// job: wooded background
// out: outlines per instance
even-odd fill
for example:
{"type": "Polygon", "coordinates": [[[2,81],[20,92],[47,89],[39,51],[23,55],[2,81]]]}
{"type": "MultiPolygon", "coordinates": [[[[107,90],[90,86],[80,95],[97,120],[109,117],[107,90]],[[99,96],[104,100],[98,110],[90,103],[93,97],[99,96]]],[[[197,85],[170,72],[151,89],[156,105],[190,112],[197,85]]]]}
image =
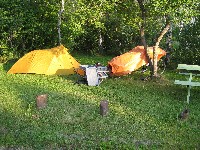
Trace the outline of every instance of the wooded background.
{"type": "Polygon", "coordinates": [[[144,45],[141,41],[141,29],[144,27],[145,39],[148,46],[154,46],[160,33],[166,25],[167,21],[170,22],[170,27],[167,32],[163,37],[159,45],[163,49],[167,51],[170,57],[172,64],[180,63],[195,64],[200,65],[200,17],[199,12],[200,8],[199,4],[199,0],[181,0],[177,1],[161,0],[136,0],[138,1],[128,0],[65,0],[63,7],[61,0],[0,0],[0,57],[0,61],[4,62],[9,59],[14,58],[19,58],[28,52],[37,49],[43,49],[55,47],[61,43],[71,51],[69,52],[97,55],[95,54],[108,55],[118,55],[130,50],[138,45],[144,45]],[[61,22],[60,27],[60,42],[58,33],[59,25],[59,18],[61,22]],[[142,11],[141,6],[145,9],[142,11]]]}

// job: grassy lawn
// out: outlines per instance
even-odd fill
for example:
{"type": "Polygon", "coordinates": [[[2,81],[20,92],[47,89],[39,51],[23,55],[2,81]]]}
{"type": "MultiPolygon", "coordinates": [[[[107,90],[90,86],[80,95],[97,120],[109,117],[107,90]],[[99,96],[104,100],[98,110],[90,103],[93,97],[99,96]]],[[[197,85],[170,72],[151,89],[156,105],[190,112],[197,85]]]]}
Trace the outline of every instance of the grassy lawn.
{"type": "MultiPolygon", "coordinates": [[[[156,81],[144,81],[140,80],[141,72],[135,72],[129,75],[118,78],[109,78],[102,82],[99,86],[93,87],[82,84],[75,84],[77,77],[76,75],[64,76],[52,76],[28,74],[13,74],[15,75],[6,74],[9,64],[0,64],[0,84],[1,88],[0,93],[0,149],[7,149],[11,148],[16,149],[138,149],[200,149],[200,87],[195,87],[191,89],[191,100],[188,106],[186,102],[187,88],[183,86],[173,84],[174,80],[180,77],[175,71],[165,71],[161,79],[156,81]],[[48,94],[48,103],[46,108],[39,110],[36,108],[35,99],[38,94],[48,94]],[[99,113],[99,107],[100,101],[105,99],[109,101],[109,114],[103,118],[99,113]],[[189,118],[184,121],[177,119],[178,114],[186,107],[190,110],[189,118]]],[[[95,57],[77,56],[77,60],[82,64],[93,64],[100,61],[105,66],[110,57],[95,57]]]]}

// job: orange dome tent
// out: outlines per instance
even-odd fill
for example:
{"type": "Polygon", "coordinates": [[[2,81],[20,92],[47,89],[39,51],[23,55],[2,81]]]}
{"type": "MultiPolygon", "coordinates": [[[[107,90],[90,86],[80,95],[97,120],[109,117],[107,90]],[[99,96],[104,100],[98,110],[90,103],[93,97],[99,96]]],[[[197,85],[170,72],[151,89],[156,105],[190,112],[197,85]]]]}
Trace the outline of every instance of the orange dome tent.
{"type": "Polygon", "coordinates": [[[74,74],[77,67],[78,69],[80,65],[67,51],[69,50],[62,45],[54,48],[41,50],[35,50],[28,53],[17,61],[11,68],[7,73],[9,74],[20,73],[33,73],[37,74],[56,75],[65,75],[74,74]]]}
{"type": "MultiPolygon", "coordinates": [[[[144,46],[138,46],[136,47],[130,51],[114,58],[110,61],[109,60],[108,64],[111,69],[111,74],[115,76],[119,76],[128,74],[135,70],[136,70],[143,66],[148,64],[148,60],[147,60],[145,51],[144,46]]],[[[159,61],[162,56],[166,55],[166,52],[160,48],[157,49],[158,55],[157,60],[159,61]]],[[[150,58],[153,58],[153,47],[148,47],[150,58]]]]}

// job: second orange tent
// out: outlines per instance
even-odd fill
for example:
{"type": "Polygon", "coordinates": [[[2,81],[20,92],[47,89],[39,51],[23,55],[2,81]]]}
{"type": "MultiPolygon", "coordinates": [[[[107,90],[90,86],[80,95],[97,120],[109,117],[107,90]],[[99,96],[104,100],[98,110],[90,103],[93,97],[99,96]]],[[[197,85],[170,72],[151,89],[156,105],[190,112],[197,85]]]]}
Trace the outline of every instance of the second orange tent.
{"type": "MultiPolygon", "coordinates": [[[[147,65],[148,63],[148,62],[145,51],[144,46],[137,46],[130,51],[114,58],[110,61],[109,60],[108,64],[111,70],[111,74],[115,76],[119,76],[128,74],[138,69],[144,65],[147,65]]],[[[158,48],[157,51],[158,55],[157,60],[159,61],[162,56],[166,55],[166,52],[160,48],[158,48]]],[[[151,60],[153,57],[153,47],[148,47],[149,53],[151,60]]]]}

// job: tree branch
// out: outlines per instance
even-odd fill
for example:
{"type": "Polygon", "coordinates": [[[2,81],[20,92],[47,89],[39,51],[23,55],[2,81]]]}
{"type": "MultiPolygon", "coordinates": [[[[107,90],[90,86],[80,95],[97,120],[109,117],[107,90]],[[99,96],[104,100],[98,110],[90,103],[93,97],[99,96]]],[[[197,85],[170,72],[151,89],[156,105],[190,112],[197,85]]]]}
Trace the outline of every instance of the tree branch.
{"type": "Polygon", "coordinates": [[[164,28],[160,33],[158,38],[157,39],[155,46],[158,47],[159,47],[159,44],[165,34],[166,34],[170,27],[170,21],[168,18],[166,21],[166,24],[164,28]]]}

